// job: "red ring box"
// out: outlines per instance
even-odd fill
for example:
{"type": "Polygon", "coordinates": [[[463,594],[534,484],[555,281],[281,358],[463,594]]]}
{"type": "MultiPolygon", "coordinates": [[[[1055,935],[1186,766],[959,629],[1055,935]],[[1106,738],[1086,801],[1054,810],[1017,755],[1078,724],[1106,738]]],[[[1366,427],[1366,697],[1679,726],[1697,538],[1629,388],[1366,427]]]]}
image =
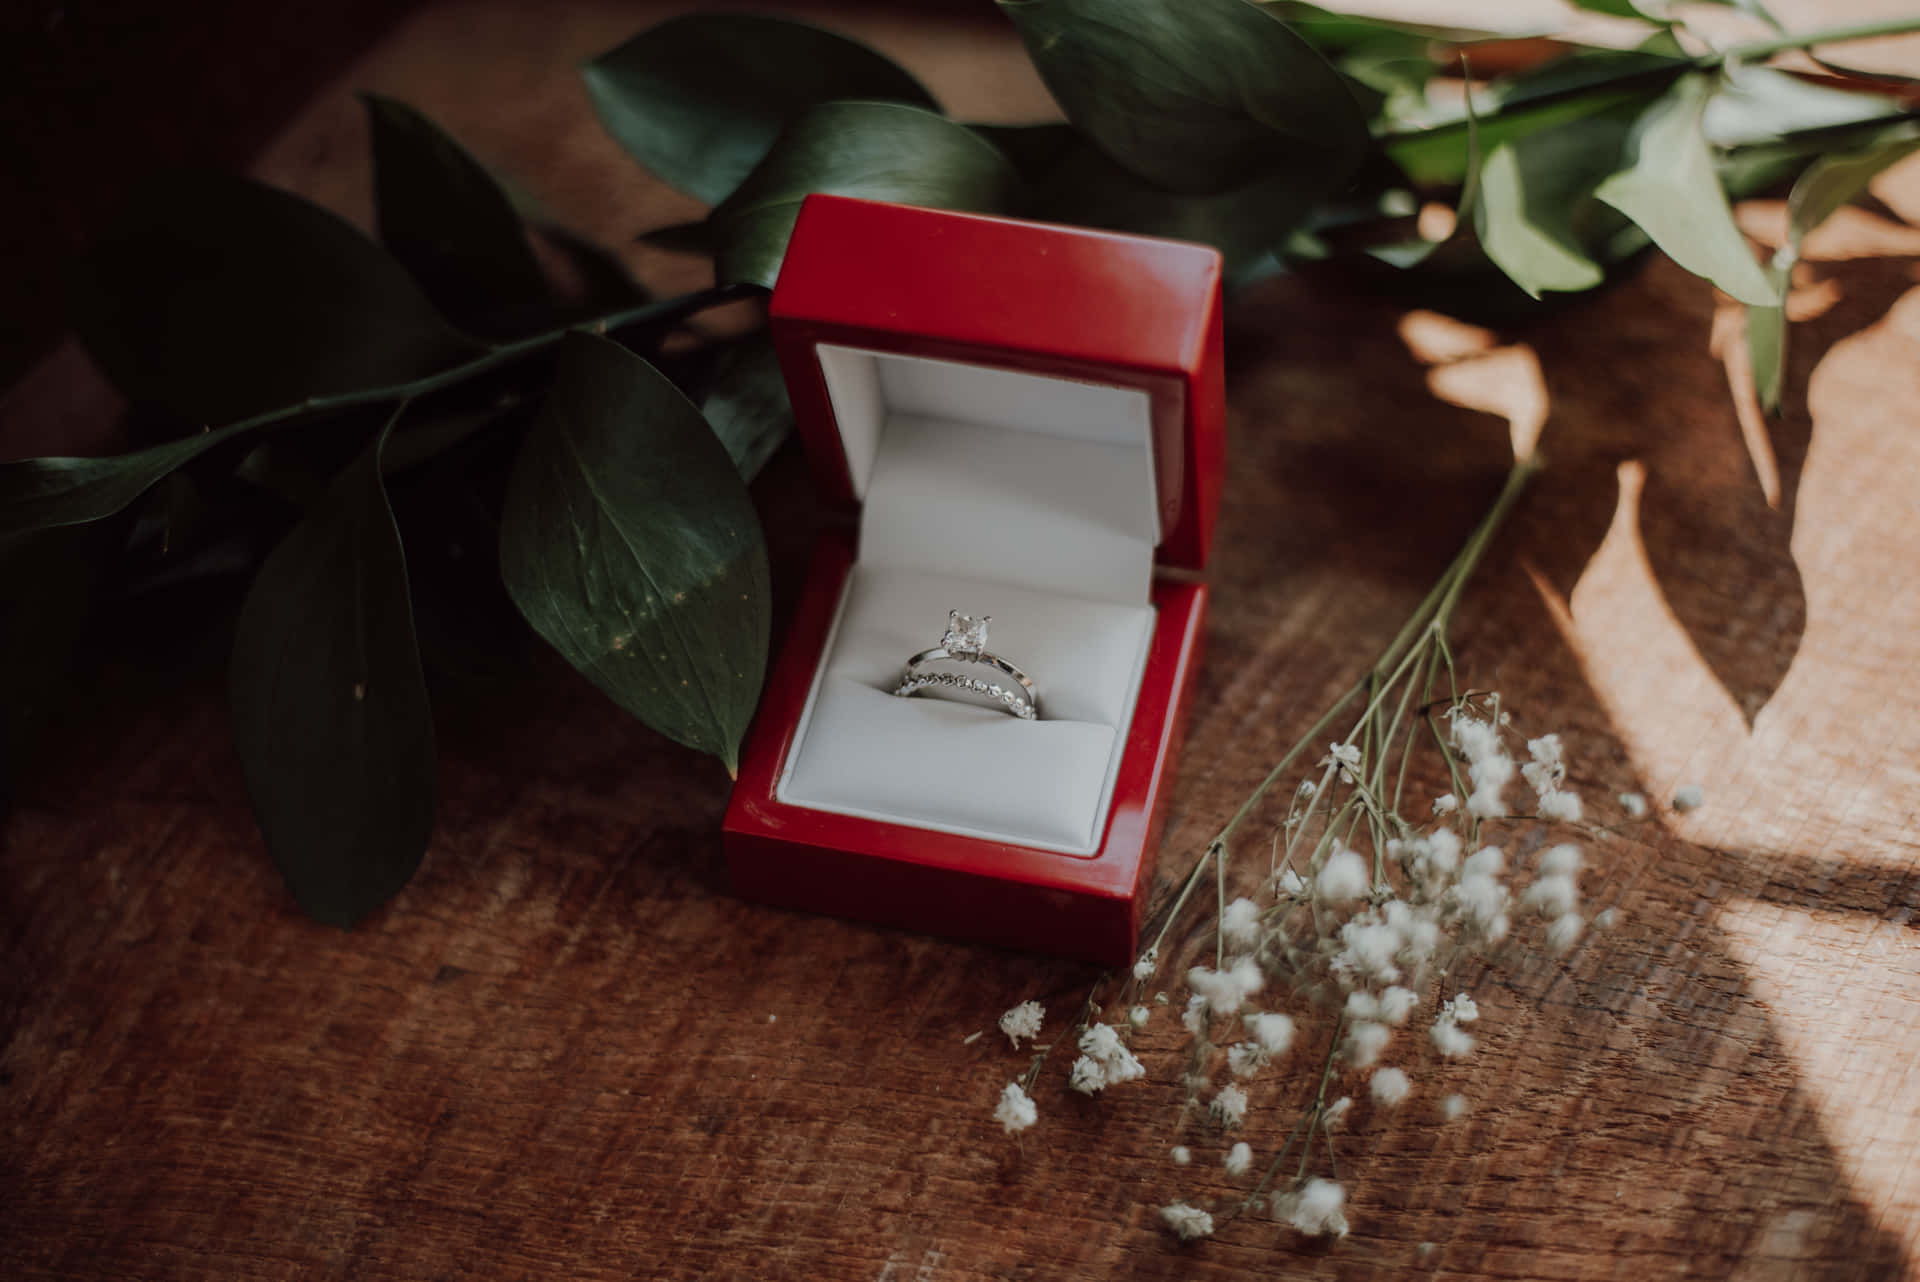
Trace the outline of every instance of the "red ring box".
{"type": "MultiPolygon", "coordinates": [[[[824,535],[744,749],[722,836],[735,893],[767,903],[1110,964],[1133,960],[1170,782],[1200,657],[1208,590],[1202,581],[1225,464],[1219,254],[1199,245],[818,195],[804,201],[771,302],[771,332],[820,492],[851,528],[824,535]],[[949,608],[994,616],[988,648],[1024,669],[1039,687],[1042,719],[1025,722],[972,696],[892,695],[907,657],[939,642],[949,608]]],[[[987,667],[949,666],[958,674],[1001,680],[987,667]]]]}

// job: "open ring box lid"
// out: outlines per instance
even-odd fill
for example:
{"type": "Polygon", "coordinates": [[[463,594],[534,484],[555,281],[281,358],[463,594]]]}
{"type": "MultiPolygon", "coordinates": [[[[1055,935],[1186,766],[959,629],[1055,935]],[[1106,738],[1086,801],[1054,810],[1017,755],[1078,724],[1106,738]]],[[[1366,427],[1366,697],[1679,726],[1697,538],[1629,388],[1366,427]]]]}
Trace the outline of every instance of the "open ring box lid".
{"type": "MultiPolygon", "coordinates": [[[[723,833],[735,892],[767,902],[1113,964],[1132,960],[1175,755],[1197,667],[1207,591],[1201,581],[1218,504],[1224,448],[1219,254],[1184,243],[816,195],[803,203],[772,300],[770,329],[822,496],[856,526],[824,537],[744,750],[723,833]],[[893,695],[907,657],[939,643],[950,609],[993,616],[988,648],[1024,670],[1039,688],[1041,719],[1023,721],[972,696],[893,695]]],[[[941,665],[966,675],[1005,680],[990,668],[941,665]]]]}

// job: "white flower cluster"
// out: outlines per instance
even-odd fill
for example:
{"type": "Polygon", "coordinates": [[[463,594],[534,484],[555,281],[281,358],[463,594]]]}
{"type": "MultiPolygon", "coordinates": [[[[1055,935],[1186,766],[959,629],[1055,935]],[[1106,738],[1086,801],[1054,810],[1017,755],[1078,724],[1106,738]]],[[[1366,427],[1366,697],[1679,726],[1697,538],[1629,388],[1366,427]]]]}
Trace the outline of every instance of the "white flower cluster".
{"type": "Polygon", "coordinates": [[[1080,1037],[1079,1046],[1082,1053],[1072,1066],[1069,1076],[1069,1088],[1089,1096],[1107,1087],[1138,1079],[1145,1075],[1144,1067],[1125,1044],[1114,1027],[1104,1024],[1094,1024],[1080,1037]]]}
{"type": "MultiPolygon", "coordinates": [[[[1538,919],[1550,952],[1567,953],[1584,934],[1578,880],[1584,860],[1578,845],[1554,843],[1533,860],[1525,839],[1510,846],[1524,855],[1517,863],[1482,830],[1487,821],[1509,816],[1505,792],[1519,773],[1539,800],[1528,822],[1581,823],[1582,801],[1568,786],[1564,746],[1555,733],[1526,740],[1526,763],[1518,766],[1507,748],[1510,720],[1491,695],[1454,703],[1444,750],[1458,790],[1432,802],[1433,820],[1416,823],[1387,808],[1387,766],[1359,741],[1333,743],[1319,767],[1352,788],[1306,784],[1297,790],[1275,840],[1275,861],[1256,893],[1221,902],[1211,965],[1193,965],[1185,974],[1187,998],[1180,1022],[1190,1039],[1185,1107],[1202,1111],[1221,1132],[1246,1128],[1256,1078],[1304,1039],[1325,1050],[1318,1091],[1281,1152],[1261,1155],[1258,1133],[1220,1138],[1219,1160],[1229,1178],[1286,1162],[1295,1139],[1306,1152],[1354,1119],[1385,1115],[1414,1097],[1418,1064],[1440,1067],[1473,1054],[1481,1011],[1469,992],[1434,993],[1464,954],[1490,950],[1538,919]],[[1267,993],[1304,1001],[1333,1017],[1332,1030],[1319,1034],[1297,1014],[1261,1008],[1267,993]]],[[[1087,1096],[1146,1074],[1127,1039],[1152,1027],[1148,990],[1161,968],[1158,944],[1139,958],[1122,982],[1116,1022],[1084,1025],[1066,1084],[1087,1096]]],[[[1346,1235],[1345,1191],[1337,1181],[1307,1176],[1267,1199],[1275,1218],[1310,1237],[1346,1235]]],[[[1183,1241],[1212,1235],[1217,1211],[1182,1200],[1160,1207],[1161,1220],[1183,1241]]],[[[999,1025],[1016,1047],[1038,1036],[1043,1011],[1030,1001],[1005,1013],[999,1025]]],[[[1011,1132],[1033,1125],[1033,1101],[1010,1084],[995,1115],[1011,1132]]],[[[1429,1103],[1448,1121],[1467,1113],[1466,1096],[1434,1090],[1429,1103]]],[[[1187,1166],[1196,1152],[1181,1143],[1170,1150],[1174,1165],[1187,1166]]]]}
{"type": "Polygon", "coordinates": [[[1508,813],[1502,794],[1515,772],[1515,766],[1507,752],[1497,725],[1462,711],[1453,716],[1452,740],[1468,764],[1468,773],[1473,789],[1466,801],[1466,811],[1473,817],[1483,819],[1502,818],[1508,813]]]}
{"type": "Polygon", "coordinates": [[[1018,1049],[1022,1040],[1032,1040],[1038,1037],[1044,1017],[1044,1009],[1038,1001],[1029,1000],[1021,1003],[1003,1013],[997,1025],[1008,1038],[1014,1048],[1018,1049]]]}
{"type": "Polygon", "coordinates": [[[1549,734],[1529,741],[1527,745],[1531,760],[1521,768],[1521,773],[1538,797],[1537,813],[1543,818],[1578,824],[1582,818],[1582,802],[1577,794],[1561,787],[1565,779],[1562,744],[1557,734],[1549,734]]]}

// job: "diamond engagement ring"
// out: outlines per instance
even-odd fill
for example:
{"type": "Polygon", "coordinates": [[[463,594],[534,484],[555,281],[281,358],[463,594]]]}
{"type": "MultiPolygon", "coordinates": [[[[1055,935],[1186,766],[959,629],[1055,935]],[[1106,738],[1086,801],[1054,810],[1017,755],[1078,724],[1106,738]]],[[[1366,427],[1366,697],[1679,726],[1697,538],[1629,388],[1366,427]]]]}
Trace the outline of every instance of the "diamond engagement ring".
{"type": "Polygon", "coordinates": [[[990,616],[973,616],[950,610],[947,628],[938,646],[916,653],[907,662],[894,695],[906,697],[922,691],[955,691],[985,696],[1002,710],[1023,719],[1038,719],[1040,698],[1035,684],[1017,667],[986,649],[990,616]],[[956,663],[984,665],[1002,674],[1003,679],[979,678],[959,673],[924,671],[926,665],[944,660],[956,663]]]}

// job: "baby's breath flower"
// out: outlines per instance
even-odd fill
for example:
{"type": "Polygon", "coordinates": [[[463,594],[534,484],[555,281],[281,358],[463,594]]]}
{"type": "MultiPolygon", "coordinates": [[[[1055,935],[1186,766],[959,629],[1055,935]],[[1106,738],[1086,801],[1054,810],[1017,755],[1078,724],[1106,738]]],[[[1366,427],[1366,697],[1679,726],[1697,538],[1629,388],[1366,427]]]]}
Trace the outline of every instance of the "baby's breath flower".
{"type": "Polygon", "coordinates": [[[1406,1072],[1396,1067],[1384,1067],[1376,1070],[1370,1078],[1370,1091],[1375,1103],[1384,1108],[1394,1108],[1404,1102],[1410,1092],[1410,1082],[1406,1072]]]}
{"type": "Polygon", "coordinates": [[[1326,1108],[1323,1118],[1323,1128],[1329,1130],[1342,1124],[1352,1105],[1352,1097],[1342,1096],[1326,1108]]]}
{"type": "Polygon", "coordinates": [[[1132,975],[1136,981],[1144,982],[1151,978],[1157,966],[1157,956],[1158,950],[1155,946],[1137,960],[1132,969],[1132,975]]]}
{"type": "Polygon", "coordinates": [[[1456,1120],[1465,1114],[1469,1108],[1469,1104],[1465,1096],[1457,1093],[1446,1096],[1439,1104],[1439,1111],[1442,1119],[1449,1122],[1456,1120]]]}
{"type": "Polygon", "coordinates": [[[1435,798],[1432,804],[1433,814],[1437,816],[1445,816],[1454,813],[1459,807],[1458,798],[1450,792],[1435,798]]]}
{"type": "Polygon", "coordinates": [[[1461,1058],[1470,1053],[1475,1045],[1475,1039],[1460,1028],[1452,1018],[1443,1015],[1431,1025],[1430,1034],[1436,1049],[1446,1058],[1461,1058]]]}
{"type": "Polygon", "coordinates": [[[1546,940],[1549,951],[1557,955],[1563,955],[1571,950],[1580,937],[1584,928],[1584,922],[1578,914],[1568,911],[1550,923],[1546,933],[1546,940]]]}
{"type": "Polygon", "coordinates": [[[1583,807],[1579,796],[1570,790],[1562,789],[1550,789],[1539,794],[1537,812],[1540,817],[1570,824],[1579,823],[1583,817],[1583,807]]]}
{"type": "Polygon", "coordinates": [[[1238,1012],[1248,998],[1260,991],[1264,984],[1264,976],[1259,967],[1251,958],[1242,957],[1226,969],[1217,971],[1195,966],[1189,971],[1188,982],[1195,995],[1201,997],[1216,1015],[1230,1016],[1238,1012]]]}
{"type": "Polygon", "coordinates": [[[1180,1241],[1184,1242],[1211,1235],[1214,1229],[1213,1217],[1208,1212],[1191,1206],[1184,1202],[1176,1202],[1160,1209],[1160,1214],[1163,1221],[1175,1234],[1180,1241]]]}
{"type": "Polygon", "coordinates": [[[1128,1018],[1131,1026],[1136,1029],[1144,1027],[1150,1019],[1151,1012],[1149,1007],[1145,1005],[1135,1005],[1130,1009],[1128,1018]]]}
{"type": "Polygon", "coordinates": [[[1592,923],[1595,928],[1604,931],[1613,929],[1617,922],[1619,916],[1617,909],[1610,907],[1596,915],[1592,923]]]}
{"type": "Polygon", "coordinates": [[[1204,996],[1197,993],[1190,996],[1182,1018],[1183,1027],[1196,1039],[1204,1039],[1208,1030],[1208,1002],[1204,996]]]}
{"type": "Polygon", "coordinates": [[[1378,1002],[1378,1018],[1391,1025],[1402,1025],[1419,1003],[1418,995],[1410,989],[1398,986],[1390,986],[1382,993],[1378,1002]]]}
{"type": "Polygon", "coordinates": [[[1036,1039],[1042,1025],[1044,1009],[1038,1001],[1028,1000],[1006,1011],[1000,1018],[998,1027],[1006,1035],[1016,1050],[1023,1039],[1029,1040],[1036,1039]]]}
{"type": "Polygon", "coordinates": [[[1228,1176],[1240,1176],[1250,1169],[1252,1162],[1252,1151],[1250,1145],[1243,1141],[1233,1145],[1222,1161],[1228,1176]]]}
{"type": "Polygon", "coordinates": [[[1370,873],[1365,859],[1356,851],[1344,846],[1340,846],[1331,851],[1316,878],[1315,891],[1320,898],[1335,902],[1342,902],[1362,898],[1370,887],[1370,873]]]}
{"type": "Polygon", "coordinates": [[[1703,789],[1697,785],[1686,785],[1677,790],[1671,800],[1672,809],[1677,813],[1686,813],[1698,808],[1704,804],[1705,798],[1703,789]]]}
{"type": "Polygon", "coordinates": [[[1083,1056],[1074,1064],[1069,1085],[1073,1089],[1092,1094],[1105,1087],[1135,1080],[1144,1075],[1144,1067],[1125,1045],[1114,1028],[1105,1024],[1096,1024],[1085,1030],[1078,1043],[1083,1056]]]}
{"type": "Polygon", "coordinates": [[[1551,873],[1537,878],[1522,895],[1521,904],[1535,910],[1543,917],[1557,918],[1571,912],[1577,903],[1577,889],[1573,877],[1566,873],[1551,873]]]}
{"type": "Polygon", "coordinates": [[[1274,1216],[1307,1236],[1346,1236],[1350,1229],[1343,1213],[1344,1189],[1336,1182],[1316,1177],[1274,1200],[1274,1216]]]}
{"type": "Polygon", "coordinates": [[[1539,873],[1546,875],[1564,874],[1571,875],[1578,871],[1582,862],[1582,856],[1579,847],[1571,844],[1561,844],[1550,848],[1542,855],[1539,865],[1539,873]]]}
{"type": "Polygon", "coordinates": [[[1378,1060],[1391,1038],[1391,1030],[1388,1026],[1368,1020],[1354,1022],[1349,1028],[1343,1048],[1344,1056],[1354,1068],[1363,1070],[1372,1067],[1378,1060]]]}
{"type": "Polygon", "coordinates": [[[1331,960],[1331,969],[1345,982],[1374,981],[1391,984],[1400,978],[1400,972],[1393,960],[1403,944],[1401,933],[1377,911],[1370,910],[1354,917],[1342,925],[1338,937],[1342,947],[1331,960]]]}
{"type": "Polygon", "coordinates": [[[1037,1120],[1037,1108],[1035,1104],[1018,1083],[1010,1082],[1004,1087],[994,1114],[995,1120],[1001,1122],[1006,1132],[1017,1133],[1034,1125],[1037,1120]]]}
{"type": "Polygon", "coordinates": [[[1490,723],[1482,721],[1470,715],[1463,714],[1454,716],[1451,727],[1451,736],[1455,744],[1470,763],[1505,754],[1498,732],[1490,723]]]}
{"type": "Polygon", "coordinates": [[[1477,1021],[1479,1014],[1477,1004],[1471,995],[1461,991],[1440,1007],[1439,1016],[1461,1024],[1467,1024],[1477,1021]]]}
{"type": "Polygon", "coordinates": [[[1240,1126],[1244,1121],[1248,1104],[1248,1098],[1244,1090],[1236,1084],[1228,1083],[1220,1088],[1210,1105],[1210,1113],[1219,1124],[1230,1129],[1240,1126]]]}
{"type": "Polygon", "coordinates": [[[1233,1045],[1228,1051],[1228,1064],[1230,1073],[1237,1078],[1251,1077],[1269,1062],[1270,1055],[1256,1043],[1245,1042],[1233,1045]]]}
{"type": "Polygon", "coordinates": [[[1462,870],[1464,875],[1481,875],[1494,876],[1503,872],[1505,868],[1505,854],[1498,846],[1487,846],[1477,851],[1466,860],[1462,870]]]}
{"type": "Polygon", "coordinates": [[[1324,767],[1329,766],[1337,766],[1342,778],[1351,781],[1357,777],[1357,772],[1362,762],[1362,750],[1358,745],[1347,743],[1332,743],[1327,757],[1323,758],[1319,764],[1324,767]]]}
{"type": "Polygon", "coordinates": [[[1563,748],[1558,734],[1551,733],[1527,742],[1527,748],[1533,764],[1549,769],[1563,769],[1563,748]]]}
{"type": "Polygon", "coordinates": [[[1280,891],[1288,896],[1297,897],[1305,893],[1307,887],[1305,882],[1293,868],[1287,867],[1281,871],[1277,880],[1280,891]]]}
{"type": "Polygon", "coordinates": [[[1252,948],[1258,941],[1260,929],[1260,909],[1253,899],[1241,897],[1228,904],[1221,918],[1220,928],[1227,945],[1235,950],[1244,951],[1252,948]]]}
{"type": "Polygon", "coordinates": [[[1244,1023],[1255,1041],[1268,1055],[1282,1055],[1290,1048],[1294,1035],[1294,1023],[1289,1016],[1279,1013],[1258,1013],[1245,1016],[1244,1023]]]}
{"type": "Polygon", "coordinates": [[[1175,1145],[1169,1151],[1169,1158],[1176,1165],[1185,1166],[1191,1162],[1191,1151],[1186,1145],[1175,1145]]]}
{"type": "Polygon", "coordinates": [[[1618,800],[1626,814],[1632,819],[1638,820],[1644,818],[1648,812],[1648,804],[1645,797],[1637,792],[1627,792],[1619,795],[1618,800]]]}

